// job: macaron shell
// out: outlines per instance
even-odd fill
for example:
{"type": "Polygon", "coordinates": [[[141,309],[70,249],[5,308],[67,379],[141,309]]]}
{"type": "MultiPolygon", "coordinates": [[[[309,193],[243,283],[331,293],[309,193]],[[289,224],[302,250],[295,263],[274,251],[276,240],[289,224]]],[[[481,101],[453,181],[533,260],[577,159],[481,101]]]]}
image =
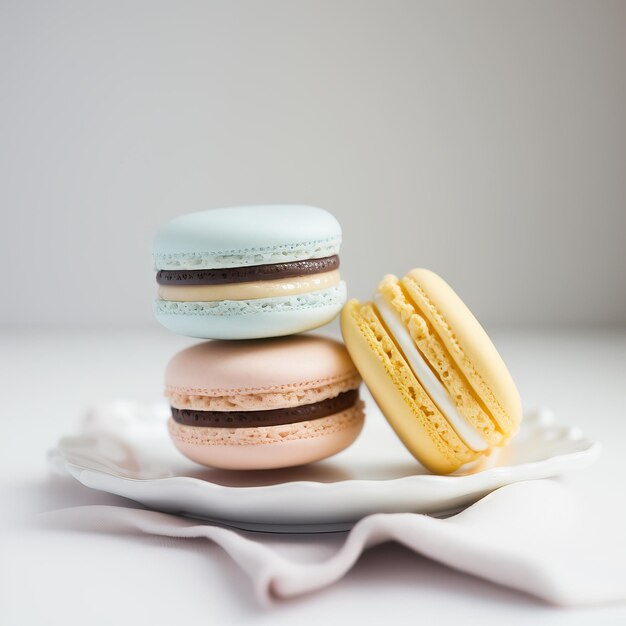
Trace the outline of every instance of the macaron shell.
{"type": "Polygon", "coordinates": [[[505,438],[500,430],[475,397],[473,390],[446,349],[441,340],[426,320],[416,309],[402,290],[398,280],[395,276],[390,275],[385,277],[378,287],[378,293],[397,314],[426,362],[436,374],[459,412],[489,446],[497,446],[505,443],[505,438]]]}
{"type": "Polygon", "coordinates": [[[349,353],[385,416],[409,451],[426,467],[436,473],[444,475],[481,456],[467,447],[448,423],[422,387],[376,315],[371,304],[360,305],[355,299],[345,305],[341,318],[342,333],[349,353]]]}
{"type": "Polygon", "coordinates": [[[330,322],[338,315],[346,299],[346,288],[344,281],[329,289],[297,295],[253,300],[227,300],[215,302],[171,302],[160,300],[155,301],[154,309],[157,320],[165,327],[172,331],[185,336],[207,339],[226,339],[231,340],[276,337],[294,334],[317,328],[330,322]]]}
{"type": "Polygon", "coordinates": [[[520,397],[509,371],[483,328],[459,297],[443,279],[429,270],[419,268],[410,271],[400,282],[421,313],[431,325],[444,344],[449,353],[498,424],[499,428],[509,437],[518,430],[522,414],[520,397]]]}
{"type": "MultiPolygon", "coordinates": [[[[314,335],[296,335],[272,340],[235,342],[227,341],[213,341],[196,344],[177,353],[168,363],[165,373],[165,388],[168,393],[183,393],[215,397],[228,397],[249,394],[258,394],[302,392],[350,380],[355,381],[354,388],[359,384],[358,373],[343,344],[330,338],[314,335]]],[[[278,408],[273,405],[264,408],[278,408]]]]}
{"type": "Polygon", "coordinates": [[[263,205],[220,208],[183,215],[171,220],[158,231],[154,244],[154,260],[156,269],[193,269],[235,267],[293,261],[310,258],[323,258],[337,253],[341,240],[341,228],[335,217],[321,208],[299,205],[263,205]]]}
{"type": "Polygon", "coordinates": [[[170,433],[176,446],[184,455],[198,463],[210,467],[234,470],[249,470],[272,469],[301,465],[321,460],[337,453],[349,446],[358,437],[363,425],[363,405],[360,403],[350,409],[329,417],[293,425],[231,430],[211,428],[182,427],[170,419],[169,425],[170,433]],[[242,438],[244,442],[234,443],[232,439],[242,438]]]}

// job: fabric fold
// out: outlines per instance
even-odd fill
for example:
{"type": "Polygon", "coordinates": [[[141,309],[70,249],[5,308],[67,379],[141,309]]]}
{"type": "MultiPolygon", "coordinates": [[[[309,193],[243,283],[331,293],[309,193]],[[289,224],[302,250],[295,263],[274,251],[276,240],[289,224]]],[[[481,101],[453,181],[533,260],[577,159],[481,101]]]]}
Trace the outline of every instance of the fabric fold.
{"type": "Polygon", "coordinates": [[[531,594],[555,605],[568,606],[626,601],[626,547],[618,519],[610,523],[592,511],[563,484],[549,479],[514,484],[501,488],[454,517],[440,520],[420,514],[375,514],[358,522],[331,556],[315,563],[308,558],[324,547],[328,551],[337,541],[324,534],[300,539],[291,537],[290,545],[301,543],[297,559],[290,550],[287,556],[274,535],[241,531],[147,510],[98,505],[63,509],[42,514],[40,521],[47,527],[97,532],[158,535],[176,538],[206,538],[218,544],[249,577],[258,600],[264,604],[317,591],[333,584],[345,576],[368,548],[389,541],[395,541],[413,551],[450,567],[500,585],[531,594]]]}

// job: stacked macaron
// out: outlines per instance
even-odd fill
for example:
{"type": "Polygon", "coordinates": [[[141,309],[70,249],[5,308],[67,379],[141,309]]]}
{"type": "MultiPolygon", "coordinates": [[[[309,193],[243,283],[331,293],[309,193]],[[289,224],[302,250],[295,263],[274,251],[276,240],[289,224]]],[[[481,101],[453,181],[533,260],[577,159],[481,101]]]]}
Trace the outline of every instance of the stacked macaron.
{"type": "Polygon", "coordinates": [[[346,300],[346,287],[339,274],[340,225],[330,213],[319,208],[304,206],[249,206],[209,210],[174,218],[158,232],[153,250],[159,291],[154,310],[158,320],[167,328],[183,335],[211,339],[246,339],[289,335],[322,326],[336,317],[346,300]]]}
{"type": "Polygon", "coordinates": [[[160,229],[153,248],[159,294],[154,307],[157,319],[169,330],[188,336],[216,340],[198,344],[174,356],[166,370],[166,393],[173,413],[168,426],[175,445],[189,458],[207,466],[231,469],[264,469],[292,466],[323,459],[352,444],[363,426],[363,404],[357,395],[361,379],[342,343],[318,336],[283,337],[325,325],[337,316],[346,300],[346,287],[339,274],[340,225],[331,214],[319,208],[302,206],[251,206],[209,210],[177,217],[160,229]]]}
{"type": "Polygon", "coordinates": [[[176,446],[188,457],[204,465],[229,469],[264,469],[304,464],[333,455],[348,446],[359,435],[363,422],[363,412],[358,390],[361,379],[343,345],[330,339],[309,335],[295,335],[276,339],[229,342],[213,341],[197,344],[175,355],[167,366],[165,377],[166,394],[172,408],[172,418],[169,423],[170,434],[176,446]]]}

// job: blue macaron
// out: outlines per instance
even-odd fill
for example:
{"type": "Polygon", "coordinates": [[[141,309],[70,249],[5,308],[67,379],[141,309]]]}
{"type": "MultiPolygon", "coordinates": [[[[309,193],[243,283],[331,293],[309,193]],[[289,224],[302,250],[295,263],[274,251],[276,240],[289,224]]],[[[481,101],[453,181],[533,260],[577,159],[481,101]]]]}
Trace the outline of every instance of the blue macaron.
{"type": "Polygon", "coordinates": [[[178,334],[207,339],[247,339],[289,335],[322,326],[337,316],[346,300],[346,288],[338,273],[341,226],[331,214],[320,208],[296,205],[264,205],[214,209],[180,216],[165,224],[158,232],[154,245],[154,259],[159,293],[154,305],[155,315],[162,325],[178,334]]]}

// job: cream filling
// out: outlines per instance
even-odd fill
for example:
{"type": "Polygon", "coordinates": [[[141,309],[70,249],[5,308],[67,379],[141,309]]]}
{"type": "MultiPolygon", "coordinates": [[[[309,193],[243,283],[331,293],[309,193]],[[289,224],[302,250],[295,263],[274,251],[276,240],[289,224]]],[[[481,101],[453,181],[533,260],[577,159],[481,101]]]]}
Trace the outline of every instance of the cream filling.
{"type": "Polygon", "coordinates": [[[376,295],[374,304],[381,317],[404,353],[414,374],[424,389],[459,436],[473,451],[485,451],[489,446],[477,431],[457,409],[445,387],[434,374],[422,356],[399,316],[381,295],[376,295]]]}
{"type": "Polygon", "coordinates": [[[340,275],[338,269],[327,272],[299,277],[218,285],[160,285],[158,295],[161,300],[184,302],[209,302],[227,300],[250,300],[302,294],[336,286],[340,281],[340,275]]]}

